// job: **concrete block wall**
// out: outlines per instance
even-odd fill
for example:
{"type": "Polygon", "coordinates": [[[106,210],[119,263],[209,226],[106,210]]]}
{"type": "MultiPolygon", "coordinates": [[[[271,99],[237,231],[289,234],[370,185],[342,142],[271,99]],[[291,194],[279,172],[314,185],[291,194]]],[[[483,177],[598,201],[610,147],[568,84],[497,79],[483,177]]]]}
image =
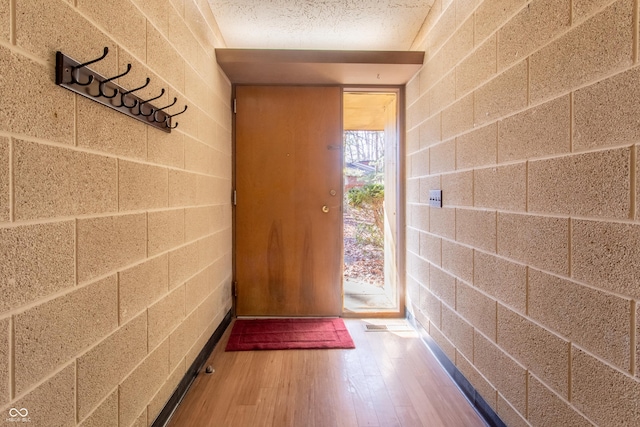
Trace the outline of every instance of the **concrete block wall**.
{"type": "Polygon", "coordinates": [[[231,86],[217,66],[214,48],[225,46],[206,0],[0,0],[0,421],[10,417],[10,408],[27,408],[31,426],[126,426],[151,424],[205,343],[231,307],[231,86]],[[106,59],[91,66],[106,77],[120,74],[130,62],[133,70],[118,83],[127,88],[138,87],[150,76],[152,83],[138,94],[151,98],[165,88],[167,92],[156,105],[168,105],[175,95],[179,101],[172,113],[188,104],[188,111],[177,118],[178,128],[167,134],[55,85],[55,52],[59,50],[82,62],[99,56],[106,45],[111,50],[106,59]]]}
{"type": "Polygon", "coordinates": [[[640,298],[640,213],[638,207],[638,146],[640,139],[639,3],[634,0],[436,0],[413,49],[426,51],[425,66],[407,86],[407,296],[411,312],[508,426],[585,425],[614,426],[640,424],[640,335],[638,302],[640,298]],[[443,209],[428,208],[428,191],[443,189],[443,209]]]}

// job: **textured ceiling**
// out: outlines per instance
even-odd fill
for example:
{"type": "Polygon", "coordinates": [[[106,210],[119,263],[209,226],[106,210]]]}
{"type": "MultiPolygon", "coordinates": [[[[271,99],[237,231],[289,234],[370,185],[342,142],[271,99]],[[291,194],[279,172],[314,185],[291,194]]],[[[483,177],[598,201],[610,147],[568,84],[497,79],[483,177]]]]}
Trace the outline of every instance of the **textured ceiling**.
{"type": "Polygon", "coordinates": [[[434,0],[208,0],[228,48],[356,50],[408,50],[417,34],[434,0]]]}

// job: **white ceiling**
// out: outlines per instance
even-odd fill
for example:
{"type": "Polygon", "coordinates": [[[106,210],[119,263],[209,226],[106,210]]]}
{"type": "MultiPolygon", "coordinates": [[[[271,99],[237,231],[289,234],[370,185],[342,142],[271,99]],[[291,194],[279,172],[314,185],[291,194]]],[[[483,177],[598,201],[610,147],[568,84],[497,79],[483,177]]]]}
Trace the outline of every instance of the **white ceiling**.
{"type": "Polygon", "coordinates": [[[408,50],[417,34],[434,0],[208,0],[226,43],[226,48],[271,49],[373,50],[408,50]]]}

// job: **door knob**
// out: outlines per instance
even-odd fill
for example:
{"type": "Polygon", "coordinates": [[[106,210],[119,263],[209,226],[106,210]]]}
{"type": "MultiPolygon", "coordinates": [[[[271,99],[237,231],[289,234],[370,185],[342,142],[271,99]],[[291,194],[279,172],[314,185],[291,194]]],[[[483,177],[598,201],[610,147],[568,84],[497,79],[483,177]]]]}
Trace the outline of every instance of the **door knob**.
{"type": "Polygon", "coordinates": [[[325,205],[322,208],[322,212],[327,213],[329,212],[329,207],[325,205]]]}

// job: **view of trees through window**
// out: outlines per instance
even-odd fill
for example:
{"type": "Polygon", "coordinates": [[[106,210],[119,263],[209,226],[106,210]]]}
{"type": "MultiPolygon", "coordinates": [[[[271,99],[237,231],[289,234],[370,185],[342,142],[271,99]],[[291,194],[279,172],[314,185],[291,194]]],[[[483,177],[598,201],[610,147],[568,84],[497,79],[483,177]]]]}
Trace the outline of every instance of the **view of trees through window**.
{"type": "Polygon", "coordinates": [[[346,165],[360,162],[373,163],[382,170],[384,166],[384,154],[385,150],[384,143],[385,136],[384,131],[344,131],[344,153],[346,165]]]}
{"type": "Polygon", "coordinates": [[[380,287],[384,286],[384,171],[385,135],[383,131],[344,131],[345,210],[344,215],[345,279],[375,285],[380,287]]]}

